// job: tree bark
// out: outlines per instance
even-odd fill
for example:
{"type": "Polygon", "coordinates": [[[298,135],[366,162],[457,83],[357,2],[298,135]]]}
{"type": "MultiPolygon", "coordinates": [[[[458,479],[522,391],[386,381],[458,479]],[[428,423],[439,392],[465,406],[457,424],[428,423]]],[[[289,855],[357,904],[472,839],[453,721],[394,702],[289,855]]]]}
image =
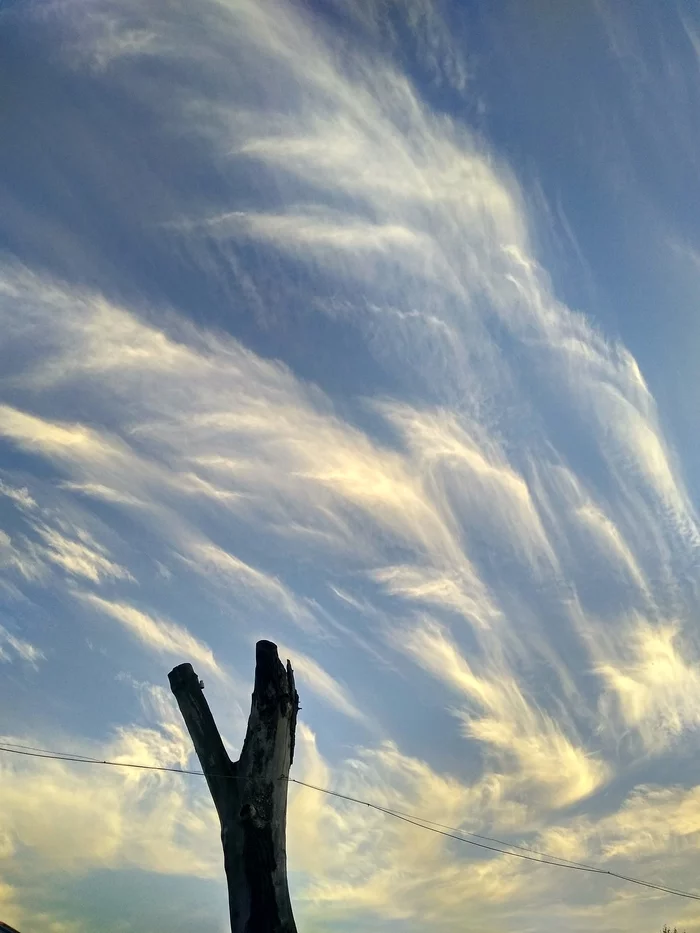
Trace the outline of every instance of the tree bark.
{"type": "Polygon", "coordinates": [[[285,668],[279,660],[276,644],[261,640],[256,647],[255,681],[247,730],[240,759],[232,763],[224,747],[198,677],[189,663],[179,665],[170,672],[169,680],[207,781],[220,820],[232,933],[296,933],[288,887],[286,867],[286,821],[288,774],[293,759],[295,731],[299,700],[290,663],[285,668]]]}

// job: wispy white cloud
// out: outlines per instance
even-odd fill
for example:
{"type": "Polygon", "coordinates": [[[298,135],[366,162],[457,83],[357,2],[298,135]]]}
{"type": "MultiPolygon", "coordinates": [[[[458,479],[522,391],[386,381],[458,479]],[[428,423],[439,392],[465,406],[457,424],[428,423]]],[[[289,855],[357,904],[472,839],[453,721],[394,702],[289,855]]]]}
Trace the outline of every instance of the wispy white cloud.
{"type": "Polygon", "coordinates": [[[77,537],[68,537],[56,529],[45,526],[37,526],[36,530],[44,546],[41,551],[45,559],[60,567],[72,576],[84,578],[96,583],[106,579],[132,579],[131,574],[124,568],[110,559],[107,555],[106,549],[92,538],[84,529],[75,529],[77,537]]]}
{"type": "Polygon", "coordinates": [[[4,531],[0,528],[0,570],[13,571],[26,581],[35,581],[40,579],[45,573],[46,568],[41,555],[35,545],[25,537],[18,535],[15,541],[4,531]]]}
{"type": "Polygon", "coordinates": [[[330,706],[342,714],[365,724],[369,721],[367,715],[359,709],[347,688],[330,675],[324,668],[308,655],[279,645],[280,654],[290,659],[295,673],[303,686],[298,689],[309,689],[330,706]]]}
{"type": "Polygon", "coordinates": [[[394,634],[395,643],[413,656],[417,663],[455,690],[467,697],[475,709],[458,712],[467,734],[490,747],[501,767],[519,784],[524,784],[539,801],[539,805],[565,806],[588,796],[601,787],[610,773],[607,763],[589,751],[568,724],[557,720],[532,704],[511,671],[494,669],[478,676],[447,634],[433,623],[428,621],[411,631],[394,634]]]}
{"type": "Polygon", "coordinates": [[[358,219],[349,222],[345,214],[322,213],[296,214],[271,214],[235,212],[208,219],[203,225],[207,233],[222,236],[248,235],[253,238],[264,240],[298,254],[308,254],[309,250],[329,249],[356,251],[361,254],[374,251],[392,253],[392,258],[396,259],[396,251],[410,251],[415,261],[421,249],[430,248],[430,241],[422,242],[417,234],[408,228],[387,224],[374,224],[358,219]]]}
{"type": "Polygon", "coordinates": [[[125,452],[118,442],[82,425],[57,422],[50,422],[7,405],[1,405],[0,410],[0,430],[3,436],[14,441],[30,450],[42,452],[61,460],[76,461],[89,460],[94,463],[105,463],[113,458],[124,461],[125,452]]]}
{"type": "MultiPolygon", "coordinates": [[[[119,323],[111,352],[109,310],[99,298],[76,297],[73,316],[67,314],[58,326],[67,332],[56,341],[71,348],[54,371],[71,384],[86,378],[86,359],[95,390],[107,402],[104,392],[126,394],[141,414],[129,437],[139,440],[138,454],[126,439],[92,428],[50,420],[6,406],[0,413],[0,431],[24,448],[40,452],[58,462],[76,476],[66,482],[93,489],[108,482],[113,494],[161,499],[164,491],[182,495],[194,488],[242,516],[263,515],[282,532],[304,535],[337,553],[356,552],[356,541],[363,536],[368,555],[376,545],[361,526],[367,523],[417,549],[435,551],[437,561],[462,561],[454,532],[423,489],[421,478],[399,453],[375,442],[337,417],[323,394],[303,385],[285,367],[259,359],[235,342],[192,331],[193,346],[176,346],[166,334],[141,323],[121,309],[112,310],[119,323]],[[101,320],[100,353],[75,352],[85,330],[90,334],[92,307],[101,320]],[[142,347],[155,349],[128,357],[131,364],[115,370],[115,359],[125,352],[123,331],[142,347]],[[135,395],[128,388],[133,377],[132,389],[150,382],[153,390],[135,395]],[[163,367],[156,360],[159,346],[169,362],[163,367]],[[151,455],[142,453],[147,442],[151,455]]],[[[37,291],[38,302],[47,289],[37,291]]]]}
{"type": "Polygon", "coordinates": [[[9,662],[18,659],[36,667],[38,662],[45,657],[42,651],[28,641],[17,636],[8,631],[4,626],[0,625],[0,662],[9,662]]]}
{"type": "MultiPolygon", "coordinates": [[[[463,576],[453,575],[428,567],[415,565],[388,567],[375,571],[373,577],[392,595],[399,596],[410,604],[431,606],[459,614],[471,624],[481,629],[488,628],[502,617],[502,613],[494,603],[479,577],[473,573],[463,576]]],[[[470,570],[465,561],[465,570],[470,570]]]]}
{"type": "Polygon", "coordinates": [[[83,495],[107,502],[129,506],[142,506],[144,503],[135,496],[123,491],[118,491],[107,486],[97,483],[90,483],[68,482],[61,483],[62,488],[83,494],[83,495]]]}
{"type": "Polygon", "coordinates": [[[187,629],[169,620],[150,615],[126,603],[111,601],[86,592],[75,593],[88,607],[100,611],[118,623],[149,650],[157,654],[163,654],[174,657],[180,661],[189,660],[222,679],[227,677],[216,660],[211,649],[204,643],[191,634],[187,629]]]}
{"type": "Polygon", "coordinates": [[[189,561],[196,571],[208,577],[221,577],[240,593],[241,589],[253,598],[275,606],[282,611],[302,628],[311,631],[316,630],[317,624],[309,607],[296,598],[289,588],[278,579],[251,566],[229,552],[206,540],[192,540],[186,543],[186,550],[190,556],[189,561]]]}
{"type": "Polygon", "coordinates": [[[601,660],[598,670],[607,688],[601,702],[604,719],[613,725],[620,719],[620,727],[638,734],[646,752],[661,752],[683,733],[700,727],[700,663],[683,639],[678,624],[652,625],[644,619],[631,618],[623,630],[616,645],[601,645],[601,660]]]}
{"type": "Polygon", "coordinates": [[[415,453],[415,457],[428,475],[444,478],[448,500],[466,527],[473,523],[492,532],[498,546],[520,547],[522,556],[536,573],[541,562],[551,572],[557,570],[557,561],[525,480],[508,462],[496,439],[477,424],[471,424],[471,434],[453,411],[419,411],[395,404],[382,406],[388,419],[400,430],[405,442],[415,453]]]}
{"type": "Polygon", "coordinates": [[[29,490],[25,487],[15,487],[0,480],[0,494],[8,498],[12,501],[20,508],[24,510],[31,510],[36,508],[36,502],[29,493],[29,490]]]}

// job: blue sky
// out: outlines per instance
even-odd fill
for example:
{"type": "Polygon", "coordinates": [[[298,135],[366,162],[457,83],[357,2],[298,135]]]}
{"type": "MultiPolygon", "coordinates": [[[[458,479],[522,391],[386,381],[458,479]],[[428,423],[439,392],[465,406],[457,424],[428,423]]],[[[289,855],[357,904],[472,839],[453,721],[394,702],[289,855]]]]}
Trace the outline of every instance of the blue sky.
{"type": "MultiPolygon", "coordinates": [[[[296,3],[268,0],[46,0],[0,4],[0,728],[4,741],[154,765],[193,766],[190,744],[166,687],[170,667],[191,660],[234,755],[245,729],[256,639],[275,639],[295,668],[303,704],[293,776],[431,819],[630,875],[695,891],[700,819],[700,726],[698,373],[700,268],[700,17],[695,3],[597,0],[442,3],[419,0],[296,3]]],[[[1,755],[0,919],[39,933],[225,931],[226,907],[214,810],[199,779],[1,755]]],[[[293,787],[289,815],[290,882],[300,931],[507,931],[700,929],[694,902],[475,850],[359,807],[293,787]]]]}

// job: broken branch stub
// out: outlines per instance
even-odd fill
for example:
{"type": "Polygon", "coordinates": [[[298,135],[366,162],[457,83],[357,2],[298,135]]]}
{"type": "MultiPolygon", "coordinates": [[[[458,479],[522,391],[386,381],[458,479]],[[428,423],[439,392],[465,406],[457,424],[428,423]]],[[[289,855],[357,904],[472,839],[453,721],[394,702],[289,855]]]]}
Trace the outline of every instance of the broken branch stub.
{"type": "Polygon", "coordinates": [[[169,681],[198,756],[220,819],[225,871],[227,880],[232,933],[296,933],[288,888],[286,866],[286,820],[288,777],[293,757],[295,732],[299,700],[290,663],[285,668],[279,659],[276,644],[261,640],[256,646],[255,681],[246,735],[239,760],[233,763],[226,752],[198,678],[190,664],[179,665],[169,675],[169,681]]]}

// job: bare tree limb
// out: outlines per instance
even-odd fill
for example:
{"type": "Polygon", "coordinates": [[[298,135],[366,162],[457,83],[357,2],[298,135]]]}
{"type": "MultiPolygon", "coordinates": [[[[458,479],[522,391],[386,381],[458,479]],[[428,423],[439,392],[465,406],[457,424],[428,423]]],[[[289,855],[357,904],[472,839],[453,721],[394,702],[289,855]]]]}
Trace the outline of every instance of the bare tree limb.
{"type": "Polygon", "coordinates": [[[286,865],[286,820],[288,777],[293,757],[295,732],[299,700],[290,663],[284,668],[279,659],[276,644],[261,640],[256,647],[255,681],[247,730],[239,762],[230,762],[198,678],[190,664],[179,665],[169,675],[169,680],[205,775],[219,816],[228,890],[232,933],[297,933],[288,888],[286,865]]]}

